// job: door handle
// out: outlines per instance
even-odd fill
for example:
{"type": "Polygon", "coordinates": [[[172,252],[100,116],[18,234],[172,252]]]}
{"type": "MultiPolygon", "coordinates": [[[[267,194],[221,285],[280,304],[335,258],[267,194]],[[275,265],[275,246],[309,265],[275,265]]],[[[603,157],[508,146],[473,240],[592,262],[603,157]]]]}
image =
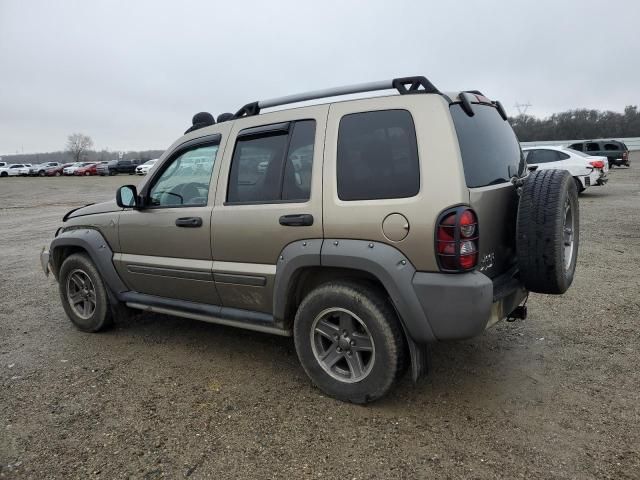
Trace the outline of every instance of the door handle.
{"type": "Polygon", "coordinates": [[[175,225],[179,227],[192,228],[202,227],[203,222],[201,217],[184,217],[176,219],[175,225]]]}
{"type": "Polygon", "coordinates": [[[313,225],[314,220],[312,214],[294,214],[292,215],[284,215],[279,218],[280,225],[287,226],[309,226],[313,225]]]}

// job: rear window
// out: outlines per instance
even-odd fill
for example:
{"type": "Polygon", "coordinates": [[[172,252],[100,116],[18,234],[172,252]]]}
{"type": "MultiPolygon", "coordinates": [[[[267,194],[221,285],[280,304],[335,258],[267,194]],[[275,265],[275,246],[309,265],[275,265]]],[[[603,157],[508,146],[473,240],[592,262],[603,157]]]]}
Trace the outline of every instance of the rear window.
{"type": "Polygon", "coordinates": [[[464,169],[466,183],[468,187],[479,187],[509,182],[512,177],[521,174],[524,168],[524,158],[516,136],[508,122],[503,120],[496,108],[486,105],[473,105],[475,115],[471,118],[465,113],[459,104],[451,105],[451,112],[458,138],[464,169]]]}
{"type": "Polygon", "coordinates": [[[609,151],[616,151],[621,149],[622,148],[618,145],[611,143],[606,143],[604,146],[604,150],[609,151]]]}
{"type": "Polygon", "coordinates": [[[370,200],[413,197],[418,194],[420,186],[420,173],[415,128],[411,114],[405,110],[384,110],[344,115],[340,122],[338,140],[337,165],[337,183],[338,197],[342,200],[370,200]]]}

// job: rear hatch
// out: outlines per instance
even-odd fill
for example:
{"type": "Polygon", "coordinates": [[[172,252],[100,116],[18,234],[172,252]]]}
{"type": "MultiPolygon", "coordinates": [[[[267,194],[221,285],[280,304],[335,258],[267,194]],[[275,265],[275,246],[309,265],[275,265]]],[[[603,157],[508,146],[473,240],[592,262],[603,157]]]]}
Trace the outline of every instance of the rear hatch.
{"type": "Polygon", "coordinates": [[[510,178],[522,175],[526,166],[518,140],[508,122],[502,118],[496,107],[484,97],[469,94],[468,97],[478,98],[478,103],[471,102],[473,116],[468,115],[459,103],[452,104],[450,108],[458,139],[469,195],[469,204],[477,214],[479,231],[479,246],[478,269],[491,279],[509,270],[516,264],[515,231],[519,196],[510,178]]]}

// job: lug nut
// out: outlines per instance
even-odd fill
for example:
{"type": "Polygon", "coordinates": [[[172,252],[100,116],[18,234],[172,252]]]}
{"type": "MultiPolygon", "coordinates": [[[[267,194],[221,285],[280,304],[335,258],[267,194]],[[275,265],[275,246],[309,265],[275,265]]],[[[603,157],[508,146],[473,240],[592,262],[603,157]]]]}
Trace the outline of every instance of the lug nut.
{"type": "Polygon", "coordinates": [[[336,333],[333,337],[335,341],[336,339],[336,342],[339,338],[339,337],[336,333]]]}
{"type": "Polygon", "coordinates": [[[340,353],[342,352],[342,348],[341,347],[337,347],[336,350],[339,354],[340,353]]]}
{"type": "Polygon", "coordinates": [[[355,340],[351,340],[350,344],[351,346],[355,346],[356,344],[355,340]]]}

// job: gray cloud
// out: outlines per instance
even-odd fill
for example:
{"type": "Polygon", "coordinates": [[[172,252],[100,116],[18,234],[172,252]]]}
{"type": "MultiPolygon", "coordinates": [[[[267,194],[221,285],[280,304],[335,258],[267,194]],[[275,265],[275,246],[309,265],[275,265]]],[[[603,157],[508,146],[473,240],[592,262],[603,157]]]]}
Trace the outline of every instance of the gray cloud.
{"type": "Polygon", "coordinates": [[[626,104],[639,104],[638,77],[640,3],[623,1],[598,2],[594,1],[480,1],[436,3],[431,1],[278,1],[262,2],[68,1],[0,0],[0,153],[61,150],[68,134],[77,130],[92,136],[97,148],[124,149],[164,148],[183,132],[195,111],[234,111],[249,101],[319,88],[423,73],[443,90],[478,88],[493,98],[501,99],[512,114],[515,101],[533,103],[530,113],[541,115],[577,107],[621,110],[626,104]]]}

